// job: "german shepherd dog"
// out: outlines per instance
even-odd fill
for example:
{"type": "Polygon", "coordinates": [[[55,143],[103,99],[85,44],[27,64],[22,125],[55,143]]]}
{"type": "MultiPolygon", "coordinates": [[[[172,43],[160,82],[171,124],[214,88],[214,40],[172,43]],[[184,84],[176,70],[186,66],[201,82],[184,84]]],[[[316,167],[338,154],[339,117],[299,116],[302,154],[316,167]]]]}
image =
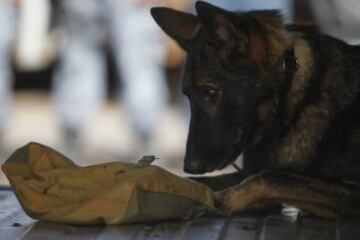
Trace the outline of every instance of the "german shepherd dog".
{"type": "Polygon", "coordinates": [[[191,109],[191,120],[187,143],[184,170],[189,173],[199,174],[223,168],[236,160],[239,155],[243,153],[243,166],[241,175],[247,177],[239,184],[217,193],[220,206],[229,213],[250,210],[259,210],[271,205],[289,204],[308,213],[327,218],[360,216],[360,46],[352,46],[322,33],[311,27],[295,25],[284,25],[280,12],[271,10],[243,12],[231,12],[201,1],[196,3],[197,16],[163,7],[153,8],[151,14],[160,27],[186,51],[187,56],[183,78],[183,91],[190,101],[191,109]]]}

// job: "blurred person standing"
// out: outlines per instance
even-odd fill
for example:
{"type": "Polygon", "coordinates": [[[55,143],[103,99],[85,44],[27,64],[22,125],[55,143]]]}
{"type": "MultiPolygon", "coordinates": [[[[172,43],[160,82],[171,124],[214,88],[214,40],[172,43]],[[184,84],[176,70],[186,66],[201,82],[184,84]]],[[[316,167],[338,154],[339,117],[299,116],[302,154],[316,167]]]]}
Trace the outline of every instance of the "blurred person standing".
{"type": "Polygon", "coordinates": [[[121,100],[130,116],[136,131],[145,144],[148,141],[167,104],[167,89],[162,64],[164,60],[164,46],[160,29],[156,26],[149,13],[149,9],[153,4],[159,5],[161,1],[127,0],[63,0],[58,2],[60,9],[59,15],[66,34],[60,52],[60,61],[54,77],[54,102],[64,133],[64,140],[68,147],[78,148],[79,138],[84,125],[94,114],[105,97],[106,89],[105,85],[106,71],[104,53],[102,47],[106,37],[110,35],[118,68],[121,75],[123,91],[121,100]]]}
{"type": "Polygon", "coordinates": [[[12,0],[0,0],[0,149],[3,144],[3,133],[6,128],[10,111],[11,98],[12,84],[13,82],[11,66],[11,59],[13,42],[15,34],[15,2],[12,0]]]}

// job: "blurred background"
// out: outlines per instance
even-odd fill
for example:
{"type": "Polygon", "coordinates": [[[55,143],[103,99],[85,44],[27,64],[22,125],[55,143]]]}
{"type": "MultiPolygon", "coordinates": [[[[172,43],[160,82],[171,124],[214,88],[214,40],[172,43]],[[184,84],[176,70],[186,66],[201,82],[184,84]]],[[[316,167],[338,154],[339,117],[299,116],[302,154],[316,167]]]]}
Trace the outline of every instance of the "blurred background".
{"type": "MultiPolygon", "coordinates": [[[[0,164],[17,148],[31,141],[35,141],[53,147],[71,158],[80,166],[108,161],[127,161],[134,162],[144,155],[154,155],[160,158],[156,163],[178,174],[182,174],[182,164],[190,115],[186,99],[181,94],[181,84],[180,80],[184,55],[174,42],[163,35],[150,16],[149,9],[154,6],[166,6],[185,11],[194,11],[194,1],[190,0],[0,0],[0,164]]],[[[351,43],[358,43],[360,39],[360,0],[272,0],[213,0],[208,2],[233,10],[270,9],[281,9],[287,23],[317,24],[322,31],[351,43]]],[[[0,184],[6,184],[5,178],[0,173],[0,184]]],[[[224,171],[234,171],[230,168],[224,171]]]]}

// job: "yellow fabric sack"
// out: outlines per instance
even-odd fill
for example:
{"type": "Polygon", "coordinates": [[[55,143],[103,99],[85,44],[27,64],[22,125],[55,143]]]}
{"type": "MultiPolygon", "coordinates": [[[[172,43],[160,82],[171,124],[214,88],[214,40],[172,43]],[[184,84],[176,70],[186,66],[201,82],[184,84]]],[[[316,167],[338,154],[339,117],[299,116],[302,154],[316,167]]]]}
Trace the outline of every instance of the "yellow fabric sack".
{"type": "Polygon", "coordinates": [[[206,186],[172,174],[157,166],[150,165],[144,166],[137,164],[114,162],[92,166],[80,167],[75,164],[69,159],[58,152],[46,146],[36,143],[30,143],[15,151],[6,162],[2,165],[2,169],[8,178],[13,190],[25,212],[30,216],[36,219],[55,222],[75,224],[94,224],[98,223],[113,224],[154,221],[169,219],[186,219],[214,211],[214,197],[212,191],[206,186]]]}

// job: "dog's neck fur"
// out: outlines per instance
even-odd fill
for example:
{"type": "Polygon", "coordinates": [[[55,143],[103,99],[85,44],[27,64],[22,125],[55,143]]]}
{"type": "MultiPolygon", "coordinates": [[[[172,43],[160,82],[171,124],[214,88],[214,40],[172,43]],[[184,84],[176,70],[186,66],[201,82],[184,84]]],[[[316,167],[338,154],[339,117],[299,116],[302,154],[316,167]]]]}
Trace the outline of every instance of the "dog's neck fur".
{"type": "MultiPolygon", "coordinates": [[[[285,129],[291,119],[295,118],[297,106],[302,104],[305,97],[306,89],[311,78],[311,73],[314,66],[314,59],[311,52],[311,48],[306,40],[302,37],[300,33],[287,31],[285,33],[282,28],[276,35],[283,36],[282,41],[272,42],[272,46],[276,46],[277,51],[283,51],[272,55],[278,59],[271,62],[279,62],[282,57],[285,50],[293,46],[295,55],[298,60],[298,69],[292,79],[282,79],[287,81],[291,81],[290,89],[284,99],[277,99],[277,95],[260,105],[258,109],[258,116],[260,120],[264,125],[268,125],[270,128],[276,125],[281,124],[285,129]],[[280,119],[275,119],[278,110],[277,107],[279,101],[284,101],[284,116],[282,116],[281,123],[274,123],[280,119]]],[[[283,141],[280,145],[279,150],[276,154],[276,158],[279,164],[284,166],[299,163],[306,163],[305,159],[309,159],[313,151],[312,147],[317,145],[313,143],[320,141],[320,131],[314,131],[314,124],[318,123],[307,120],[315,118],[303,118],[304,120],[300,119],[293,128],[285,130],[283,141]]],[[[310,106],[305,109],[304,114],[314,115],[318,114],[317,109],[310,106]]],[[[277,78],[284,72],[277,72],[273,77],[277,78]]],[[[271,81],[278,81],[278,79],[274,79],[271,81]]],[[[273,65],[272,67],[276,69],[273,65]]]]}
{"type": "MultiPolygon", "coordinates": [[[[299,171],[306,168],[315,156],[320,157],[318,150],[326,133],[331,131],[331,124],[336,120],[335,117],[353,105],[357,98],[360,90],[353,86],[358,86],[360,79],[355,76],[350,77],[346,76],[347,66],[352,66],[345,63],[349,61],[346,57],[346,51],[353,51],[349,45],[325,35],[318,33],[306,35],[305,31],[290,30],[288,33],[295,50],[295,54],[299,62],[299,68],[291,82],[290,90],[284,100],[285,106],[284,115],[280,123],[274,124],[279,119],[273,119],[277,111],[277,101],[276,96],[261,105],[258,109],[259,119],[273,131],[273,126],[281,127],[281,136],[277,135],[273,138],[269,137],[267,140],[277,152],[269,152],[264,154],[270,158],[275,167],[296,169],[299,171]],[[336,58],[328,58],[325,52],[332,52],[340,51],[336,58]],[[323,48],[323,45],[327,45],[327,49],[323,48]],[[344,64],[344,68],[338,67],[344,64]],[[354,82],[353,85],[348,82],[354,82]]],[[[255,149],[252,151],[259,151],[259,149],[255,149]]]]}
{"type": "MultiPolygon", "coordinates": [[[[307,163],[306,159],[310,159],[314,151],[314,147],[320,141],[323,130],[320,125],[319,127],[316,121],[313,121],[318,113],[319,109],[315,107],[307,106],[302,114],[309,115],[315,115],[315,117],[307,118],[299,118],[299,119],[293,128],[289,129],[289,134],[284,138],[278,153],[279,163],[284,165],[300,163],[303,164],[307,163]],[[318,129],[318,131],[314,131],[314,129],[318,129]]],[[[310,47],[306,41],[298,36],[294,36],[293,41],[296,56],[299,63],[299,67],[292,80],[290,90],[285,100],[285,118],[289,121],[297,116],[294,116],[299,113],[295,112],[304,100],[307,87],[311,78],[311,70],[314,66],[314,62],[310,47]]]]}

